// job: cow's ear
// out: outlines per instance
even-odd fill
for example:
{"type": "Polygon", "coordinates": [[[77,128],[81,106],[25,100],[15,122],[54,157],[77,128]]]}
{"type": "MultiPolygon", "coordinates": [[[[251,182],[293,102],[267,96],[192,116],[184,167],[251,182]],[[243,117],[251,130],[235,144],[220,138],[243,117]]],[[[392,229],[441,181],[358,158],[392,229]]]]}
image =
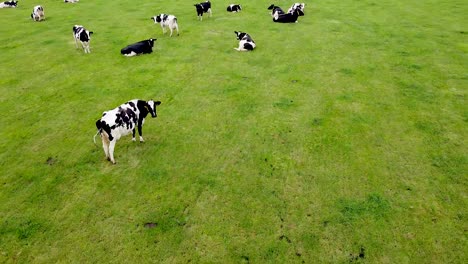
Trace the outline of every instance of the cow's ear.
{"type": "Polygon", "coordinates": [[[89,34],[91,35],[95,32],[92,31],[90,31],[89,34]]]}
{"type": "Polygon", "coordinates": [[[156,100],[155,105],[160,105],[161,103],[161,101],[157,101],[156,100]]]}

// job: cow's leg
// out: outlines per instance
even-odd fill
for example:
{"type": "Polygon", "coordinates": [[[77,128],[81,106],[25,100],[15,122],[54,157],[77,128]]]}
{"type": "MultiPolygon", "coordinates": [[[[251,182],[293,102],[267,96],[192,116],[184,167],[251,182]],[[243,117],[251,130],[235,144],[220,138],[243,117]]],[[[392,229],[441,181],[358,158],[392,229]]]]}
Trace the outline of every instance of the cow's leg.
{"type": "Polygon", "coordinates": [[[132,131],[132,136],[133,134],[132,141],[135,142],[136,140],[135,135],[136,131],[135,127],[132,131]]]}
{"type": "Polygon", "coordinates": [[[84,51],[86,53],[85,43],[82,41],[81,40],[81,44],[84,51]]]}
{"type": "Polygon", "coordinates": [[[116,142],[115,138],[114,140],[110,141],[109,150],[110,161],[114,164],[116,163],[114,157],[114,151],[116,142]]]}
{"type": "Polygon", "coordinates": [[[73,37],[75,41],[75,47],[78,48],[78,45],[77,40],[75,34],[73,34],[73,37]]]}
{"type": "Polygon", "coordinates": [[[170,37],[172,37],[173,32],[173,28],[171,27],[169,27],[170,31],[170,37]]]}
{"type": "Polygon", "coordinates": [[[210,7],[208,10],[208,11],[210,18],[212,16],[212,12],[210,7]]]}
{"type": "Polygon", "coordinates": [[[165,30],[164,24],[163,26],[161,23],[162,32],[163,30],[163,35],[164,35],[166,31],[165,30]]]}
{"type": "Polygon", "coordinates": [[[102,140],[103,146],[104,151],[107,159],[109,160],[109,140],[107,136],[102,134],[102,132],[100,135],[102,140]]]}
{"type": "Polygon", "coordinates": [[[138,131],[140,138],[140,142],[144,142],[144,140],[142,136],[142,124],[140,120],[138,122],[138,131]]]}
{"type": "Polygon", "coordinates": [[[175,28],[177,32],[178,37],[179,35],[179,33],[178,24],[175,24],[175,28]]]}

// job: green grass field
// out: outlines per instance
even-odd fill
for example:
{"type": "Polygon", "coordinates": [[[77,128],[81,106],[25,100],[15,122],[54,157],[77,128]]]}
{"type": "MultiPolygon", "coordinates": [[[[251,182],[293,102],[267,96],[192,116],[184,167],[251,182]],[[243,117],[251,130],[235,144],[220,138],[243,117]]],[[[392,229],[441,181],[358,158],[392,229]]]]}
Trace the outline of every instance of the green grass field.
{"type": "MultiPolygon", "coordinates": [[[[434,0],[422,1],[330,0],[306,2],[305,15],[295,24],[274,24],[267,8],[272,1],[212,1],[213,16],[198,22],[193,1],[100,1],[82,0],[77,4],[65,4],[60,0],[20,0],[18,9],[0,9],[0,263],[374,263],[464,263],[468,262],[467,171],[468,4],[461,0],[434,0]],[[106,160],[100,142],[94,146],[95,122],[103,113],[133,98],[162,100],[156,119],[147,119],[144,128],[145,143],[133,143],[130,136],[121,139],[115,147],[116,166],[106,160]],[[157,38],[153,54],[125,59],[119,52],[124,46],[150,37],[157,38]],[[163,36],[161,28],[149,19],[160,12],[178,16],[180,36],[163,36]],[[74,47],[72,26],[79,23],[93,32],[90,55],[74,47]],[[237,52],[234,30],[248,32],[258,45],[253,52],[237,52]],[[29,14],[36,3],[45,8],[46,22],[32,22],[29,14]],[[237,14],[226,13],[226,5],[240,2],[244,10],[237,14]]],[[[281,0],[272,2],[286,9],[295,1],[281,0]]]]}

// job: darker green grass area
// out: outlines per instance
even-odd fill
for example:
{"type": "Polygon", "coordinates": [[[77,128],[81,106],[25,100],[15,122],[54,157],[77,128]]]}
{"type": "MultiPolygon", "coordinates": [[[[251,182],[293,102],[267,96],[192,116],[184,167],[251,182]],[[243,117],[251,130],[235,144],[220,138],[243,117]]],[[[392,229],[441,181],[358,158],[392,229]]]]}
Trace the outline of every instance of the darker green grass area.
{"type": "MultiPolygon", "coordinates": [[[[467,118],[466,95],[467,79],[467,5],[462,1],[328,1],[306,3],[305,14],[296,24],[275,24],[267,8],[272,2],[257,1],[241,3],[244,9],[237,15],[225,12],[228,1],[213,1],[213,15],[198,22],[193,1],[141,1],[136,6],[123,1],[81,1],[75,4],[43,0],[47,20],[36,24],[30,20],[30,13],[35,3],[25,0],[15,9],[0,9],[0,50],[0,110],[1,114],[0,149],[0,263],[98,262],[179,263],[466,263],[467,118]],[[130,136],[120,139],[115,150],[116,166],[106,161],[100,142],[94,145],[95,123],[102,113],[134,98],[161,100],[157,119],[148,118],[143,128],[145,143],[131,142],[130,136]],[[120,49],[129,44],[152,37],[157,38],[153,54],[129,58],[120,55],[120,49]],[[160,13],[169,13],[178,16],[180,35],[171,38],[148,18],[160,13]],[[71,27],[79,23],[93,32],[90,55],[75,47],[71,27]],[[254,52],[238,52],[234,31],[247,31],[258,45],[254,52]]],[[[293,2],[281,1],[274,3],[286,10],[293,2]]]]}

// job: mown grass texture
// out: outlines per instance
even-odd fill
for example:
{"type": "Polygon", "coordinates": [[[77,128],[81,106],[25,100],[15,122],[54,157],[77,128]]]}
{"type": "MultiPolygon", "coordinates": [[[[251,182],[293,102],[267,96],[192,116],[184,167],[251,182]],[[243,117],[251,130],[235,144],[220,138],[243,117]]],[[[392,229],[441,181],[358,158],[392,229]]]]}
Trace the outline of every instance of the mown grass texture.
{"type": "MultiPolygon", "coordinates": [[[[212,1],[213,17],[198,21],[191,1],[82,1],[75,5],[49,0],[42,0],[47,20],[36,24],[28,17],[36,2],[24,0],[17,9],[0,9],[0,66],[0,108],[2,125],[0,131],[0,262],[15,263],[87,262],[228,263],[342,263],[346,262],[393,263],[466,263],[466,170],[466,158],[467,17],[467,5],[460,0],[404,1],[317,1],[306,3],[305,16],[296,24],[274,24],[266,7],[272,3],[265,1],[238,2],[244,7],[241,13],[231,14],[224,11],[230,1],[212,1]],[[132,143],[129,137],[121,139],[116,146],[116,166],[106,161],[101,146],[93,146],[94,124],[103,112],[134,98],[162,100],[157,119],[147,119],[144,128],[145,144],[132,143]],[[119,50],[128,44],[152,37],[157,38],[153,54],[130,58],[120,57],[119,50]],[[177,37],[163,36],[160,26],[152,23],[150,16],[170,12],[178,17],[181,34],[177,37]],[[79,23],[93,32],[90,55],[74,48],[71,27],[79,23]],[[236,52],[235,30],[248,32],[257,43],[256,51],[248,53],[236,52]]],[[[293,3],[282,0],[274,3],[286,9],[293,3]]]]}

